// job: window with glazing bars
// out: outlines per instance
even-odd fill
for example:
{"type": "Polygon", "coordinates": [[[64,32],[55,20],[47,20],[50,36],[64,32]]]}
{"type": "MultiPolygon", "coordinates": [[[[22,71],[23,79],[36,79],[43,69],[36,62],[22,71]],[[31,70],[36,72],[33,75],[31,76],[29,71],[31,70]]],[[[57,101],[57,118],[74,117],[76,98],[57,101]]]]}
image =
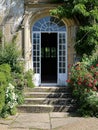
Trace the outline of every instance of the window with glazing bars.
{"type": "Polygon", "coordinates": [[[66,38],[65,33],[59,33],[59,73],[65,73],[66,71],[66,38]]]}
{"type": "Polygon", "coordinates": [[[40,73],[40,33],[33,33],[33,64],[34,72],[36,73],[40,73]]]}

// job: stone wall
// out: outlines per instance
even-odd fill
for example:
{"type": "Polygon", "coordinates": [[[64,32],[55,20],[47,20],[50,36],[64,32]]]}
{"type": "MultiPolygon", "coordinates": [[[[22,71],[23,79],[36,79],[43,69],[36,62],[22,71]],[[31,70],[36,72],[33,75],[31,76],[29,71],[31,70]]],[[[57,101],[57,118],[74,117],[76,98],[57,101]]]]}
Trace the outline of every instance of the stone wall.
{"type": "Polygon", "coordinates": [[[23,20],[24,14],[24,0],[2,0],[0,4],[0,27],[2,31],[3,35],[3,41],[8,42],[12,41],[13,36],[16,35],[17,35],[17,37],[16,41],[18,45],[19,49],[23,50],[22,49],[22,29],[19,28],[21,28],[21,24],[23,20]]]}
{"type": "MultiPolygon", "coordinates": [[[[2,7],[0,7],[0,28],[2,28],[3,29],[4,37],[6,41],[11,41],[13,35],[17,34],[17,43],[19,46],[19,47],[23,52],[26,65],[25,67],[26,69],[27,70],[31,68],[32,68],[33,61],[32,60],[32,31],[31,29],[34,23],[39,19],[46,16],[50,15],[49,12],[49,10],[57,7],[59,5],[57,4],[52,3],[51,5],[50,0],[38,0],[40,1],[33,0],[5,0],[5,3],[2,4],[2,7]],[[8,7],[5,5],[8,4],[8,7]],[[35,3],[33,2],[35,1],[35,3]]],[[[75,56],[74,46],[76,35],[75,37],[76,32],[77,24],[75,20],[71,19],[62,18],[67,28],[67,39],[68,57],[67,55],[68,60],[68,64],[73,64],[74,62],[74,54],[75,56]]]]}
{"type": "MultiPolygon", "coordinates": [[[[27,63],[26,67],[27,69],[29,65],[30,68],[30,64],[32,63],[32,50],[30,53],[30,51],[32,47],[32,37],[31,39],[32,35],[31,37],[32,32],[31,29],[34,23],[38,20],[43,17],[48,16],[50,15],[49,11],[52,9],[57,7],[59,5],[57,4],[49,4],[51,3],[47,4],[48,3],[44,4],[36,3],[37,4],[29,3],[30,1],[25,5],[25,7],[26,11],[25,9],[26,17],[25,15],[24,25],[23,25],[25,29],[25,34],[26,32],[25,37],[26,35],[25,40],[26,41],[27,41],[26,43],[25,43],[27,47],[27,48],[25,51],[26,62],[27,61],[29,60],[30,61],[25,63],[27,63]],[[28,42],[28,46],[27,43],[27,42],[28,42]],[[31,62],[30,60],[31,58],[31,62]],[[27,52],[29,53],[26,53],[27,52]]],[[[74,47],[76,37],[76,33],[77,23],[75,20],[71,19],[69,19],[63,18],[63,20],[67,28],[67,42],[68,54],[67,52],[68,56],[67,55],[68,59],[68,64],[73,64],[74,62],[74,58],[75,54],[74,47]]]]}

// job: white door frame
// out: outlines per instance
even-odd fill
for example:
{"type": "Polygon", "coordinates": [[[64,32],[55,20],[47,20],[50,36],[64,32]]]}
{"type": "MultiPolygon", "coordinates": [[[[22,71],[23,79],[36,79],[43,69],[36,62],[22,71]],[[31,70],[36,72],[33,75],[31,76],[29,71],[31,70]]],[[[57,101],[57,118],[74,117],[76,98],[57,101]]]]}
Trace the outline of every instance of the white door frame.
{"type": "MultiPolygon", "coordinates": [[[[54,86],[52,85],[65,86],[66,85],[67,75],[67,41],[66,38],[67,40],[66,32],[60,32],[62,31],[58,32],[49,32],[52,33],[57,33],[57,83],[42,83],[41,80],[41,33],[44,33],[42,32],[34,32],[33,35],[34,33],[39,34],[40,40],[39,38],[40,42],[39,40],[40,54],[39,53],[40,60],[40,69],[39,67],[40,72],[39,73],[35,73],[34,79],[36,87],[37,86],[43,85],[47,85],[54,86]],[[65,35],[65,43],[64,42],[62,48],[64,45],[65,44],[65,55],[66,55],[65,59],[66,57],[65,62],[66,66],[65,66],[65,70],[66,72],[64,73],[59,73],[60,69],[59,63],[60,65],[60,59],[59,61],[60,57],[58,56],[60,56],[59,52],[60,53],[60,41],[59,43],[60,39],[60,36],[58,35],[62,34],[65,35]]],[[[63,70],[64,68],[60,68],[63,70]]],[[[61,52],[62,54],[63,52],[64,51],[61,52]]],[[[48,33],[47,31],[46,33],[48,33]]],[[[61,40],[63,40],[62,38],[61,40]]],[[[62,56],[61,58],[63,58],[62,56]]]]}
{"type": "MultiPolygon", "coordinates": [[[[36,86],[43,85],[41,81],[41,33],[57,33],[57,52],[58,50],[57,55],[57,83],[54,84],[57,85],[62,86],[66,85],[67,75],[67,29],[64,22],[61,20],[55,17],[51,16],[48,16],[44,17],[35,22],[34,26],[33,24],[32,33],[32,40],[33,46],[32,51],[33,49],[32,53],[33,55],[32,54],[33,60],[33,69],[35,69],[35,73],[34,78],[35,84],[36,86]],[[38,45],[39,49],[37,47],[38,45]],[[34,49],[35,48],[37,49],[34,49]]],[[[54,85],[51,83],[47,84],[50,85],[54,85]]]]}

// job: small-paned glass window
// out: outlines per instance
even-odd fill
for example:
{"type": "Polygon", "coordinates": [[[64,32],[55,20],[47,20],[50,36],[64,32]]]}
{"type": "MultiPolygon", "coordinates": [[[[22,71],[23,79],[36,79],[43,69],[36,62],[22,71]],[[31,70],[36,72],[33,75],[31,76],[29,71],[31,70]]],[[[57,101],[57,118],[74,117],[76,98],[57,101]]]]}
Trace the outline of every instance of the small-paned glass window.
{"type": "Polygon", "coordinates": [[[66,31],[66,27],[62,20],[59,19],[55,17],[54,17],[49,16],[45,17],[41,19],[40,19],[36,22],[35,23],[33,26],[32,31],[41,31],[45,32],[49,31],[53,32],[51,31],[55,32],[53,31],[66,31]]]}

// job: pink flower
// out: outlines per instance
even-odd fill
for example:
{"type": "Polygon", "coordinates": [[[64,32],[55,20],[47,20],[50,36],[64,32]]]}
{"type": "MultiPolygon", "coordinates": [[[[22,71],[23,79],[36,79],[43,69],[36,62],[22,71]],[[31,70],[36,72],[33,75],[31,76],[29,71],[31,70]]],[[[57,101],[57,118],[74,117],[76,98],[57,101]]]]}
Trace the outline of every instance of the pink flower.
{"type": "Polygon", "coordinates": [[[80,76],[78,80],[81,81],[82,81],[82,78],[80,76]]]}
{"type": "Polygon", "coordinates": [[[87,85],[90,87],[92,87],[92,84],[90,83],[87,85]]]}
{"type": "Polygon", "coordinates": [[[93,82],[96,84],[97,82],[96,78],[93,82]]]}
{"type": "Polygon", "coordinates": [[[97,88],[95,87],[92,88],[94,89],[92,90],[97,91],[97,88]]]}
{"type": "Polygon", "coordinates": [[[98,72],[95,72],[95,76],[97,76],[98,74],[98,72]]]}
{"type": "Polygon", "coordinates": [[[94,66],[93,65],[89,68],[94,69],[94,66]]]}
{"type": "Polygon", "coordinates": [[[70,71],[68,74],[69,75],[71,75],[70,71]]]}
{"type": "Polygon", "coordinates": [[[88,80],[84,80],[84,83],[88,82],[86,81],[88,80]]]}
{"type": "Polygon", "coordinates": [[[78,85],[81,85],[81,82],[79,80],[78,85]]]}
{"type": "Polygon", "coordinates": [[[69,64],[68,67],[69,69],[71,66],[71,64],[69,64]]]}
{"type": "Polygon", "coordinates": [[[96,64],[96,67],[98,67],[98,64],[96,64]]]}
{"type": "Polygon", "coordinates": [[[69,79],[65,81],[68,83],[70,83],[72,81],[69,79]]]}

